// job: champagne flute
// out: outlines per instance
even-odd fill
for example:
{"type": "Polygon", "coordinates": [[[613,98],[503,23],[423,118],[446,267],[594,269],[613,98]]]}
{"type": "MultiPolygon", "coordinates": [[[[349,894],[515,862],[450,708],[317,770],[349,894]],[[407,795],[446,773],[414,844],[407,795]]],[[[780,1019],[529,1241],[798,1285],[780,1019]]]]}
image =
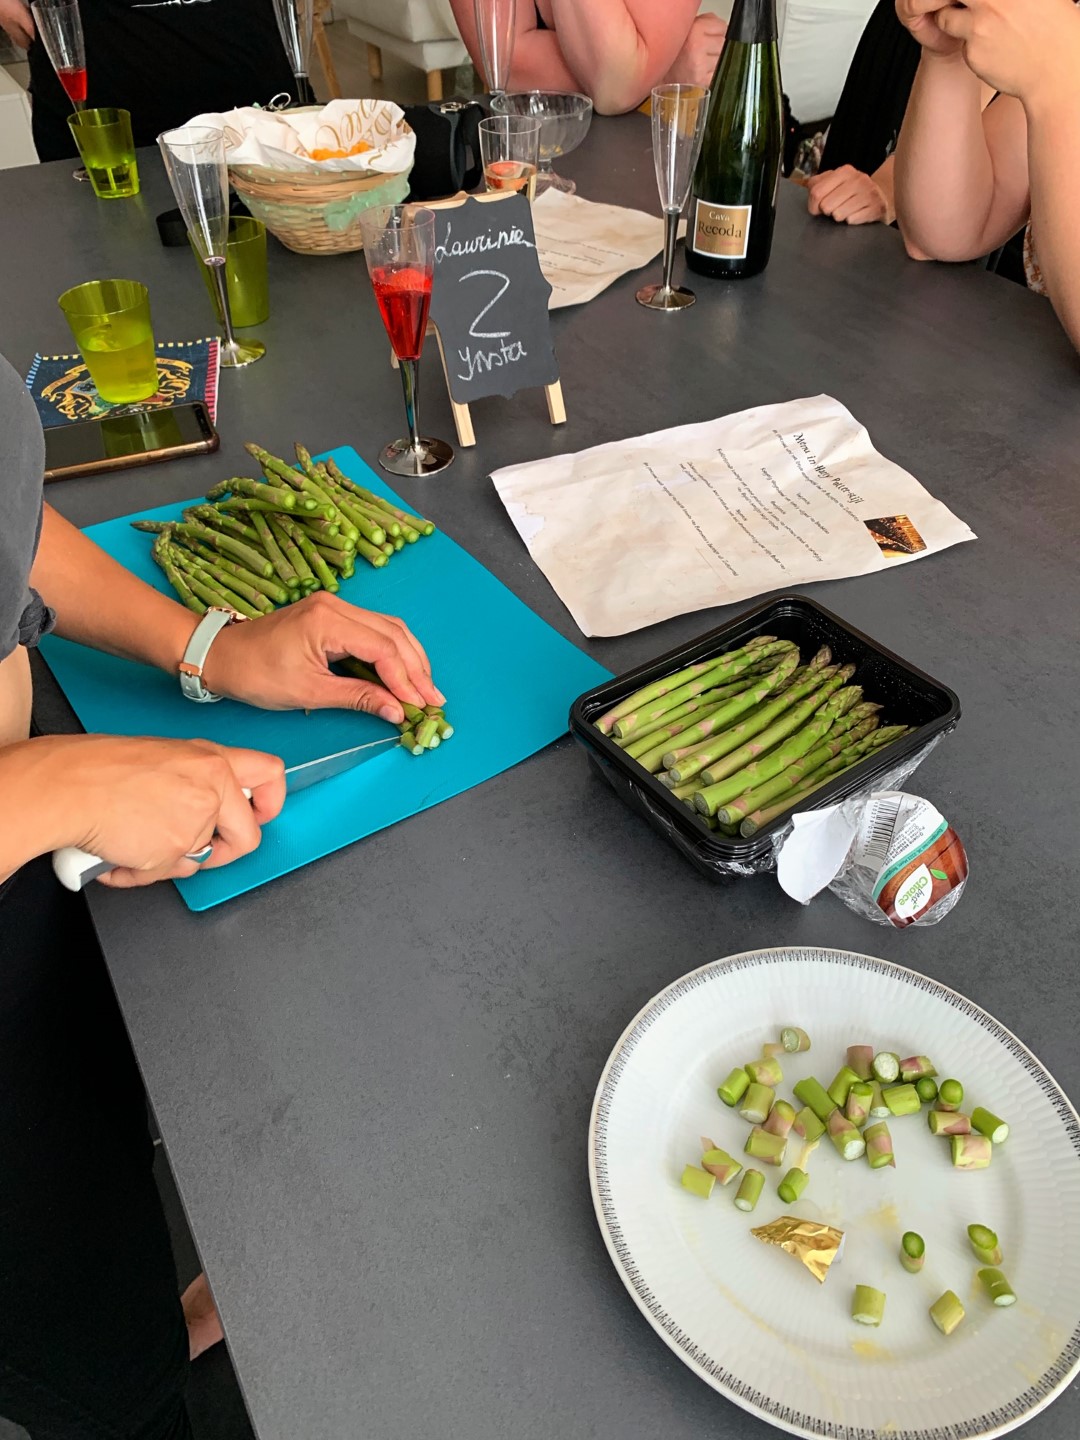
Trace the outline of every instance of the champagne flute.
{"type": "Polygon", "coordinates": [[[265,345],[258,341],[238,341],[234,335],[225,269],[229,226],[229,187],[223,131],[209,127],[184,126],[159,134],[158,143],[174,195],[186,225],[191,243],[201,259],[209,268],[218,297],[226,337],[219,348],[219,365],[224,368],[239,368],[259,360],[265,353],[265,345]]]}
{"type": "Polygon", "coordinates": [[[516,0],[474,0],[474,14],[480,49],[482,71],[491,94],[505,94],[509,80],[516,29],[516,0]]]}
{"type": "Polygon", "coordinates": [[[379,464],[395,475],[422,476],[436,473],[451,465],[455,452],[446,441],[420,437],[418,425],[418,363],[424,342],[430,305],[435,249],[435,215],[429,210],[404,205],[374,206],[363,212],[360,220],[365,258],[380,313],[400,369],[410,438],[393,441],[380,452],[379,464]]]}
{"type": "Polygon", "coordinates": [[[274,0],[274,12],[282,42],[297,84],[297,104],[301,106],[316,104],[316,99],[309,77],[309,60],[313,34],[314,8],[313,0],[274,0]]]}
{"type": "MultiPolygon", "coordinates": [[[[33,0],[31,7],[37,31],[50,62],[67,96],[76,111],[84,110],[87,99],[87,73],[84,37],[78,0],[33,0]]],[[[73,171],[73,179],[86,180],[90,177],[84,166],[73,171]]]]}
{"type": "Polygon", "coordinates": [[[686,288],[672,286],[671,280],[680,216],[686,201],[701,144],[708,104],[708,91],[700,86],[684,84],[665,84],[653,88],[651,96],[653,156],[660,199],[665,218],[663,284],[646,286],[635,293],[638,303],[648,308],[670,311],[685,308],[695,303],[695,294],[686,288]]]}

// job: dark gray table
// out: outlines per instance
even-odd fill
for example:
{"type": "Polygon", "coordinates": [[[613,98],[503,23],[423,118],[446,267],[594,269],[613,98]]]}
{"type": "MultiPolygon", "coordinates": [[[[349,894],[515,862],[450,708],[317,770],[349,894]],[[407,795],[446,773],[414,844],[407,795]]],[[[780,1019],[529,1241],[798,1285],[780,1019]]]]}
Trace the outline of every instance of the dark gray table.
{"type": "MultiPolygon", "coordinates": [[[[676,976],[717,955],[782,943],[866,950],[926,971],[972,996],[1027,1040],[1070,1091],[1080,1094],[1075,1005],[1076,748],[1080,413],[1076,361],[1046,302],[979,270],[908,263],[895,233],[807,220],[802,192],[783,186],[775,258],[762,279],[730,286],[699,280],[697,308],[669,318],[634,305],[635,276],[554,321],[570,423],[552,431],[538,394],[476,407],[477,447],[444,476],[403,490],[557,628],[618,671],[715,624],[725,612],[694,615],[619,640],[584,643],[513,532],[486,476],[500,464],[825,390],[868,426],[875,442],[974,527],[980,541],[887,573],[816,587],[814,596],[957,688],[965,719],[916,778],[966,838],[974,870],[965,900],[942,927],[900,934],[868,925],[827,895],[805,910],[786,900],[770,877],[714,889],[618,805],[568,739],[480,789],[204,916],[188,914],[170,885],[138,894],[94,893],[93,912],[194,1232],[218,1299],[240,1378],[261,1440],[506,1439],[698,1440],[704,1434],[760,1440],[770,1431],[698,1382],[647,1328],[608,1261],[594,1222],[586,1175],[585,1128],[595,1084],[610,1047],[639,1005],[676,976]]],[[[49,498],[80,523],[191,495],[235,466],[250,435],[281,451],[297,436],[314,448],[352,442],[368,459],[401,424],[400,397],[359,257],[304,259],[273,248],[267,360],[221,381],[221,458],[57,486],[49,498]]],[[[0,175],[0,243],[7,288],[0,343],[16,365],[67,342],[55,295],[92,275],[127,274],[149,282],[159,336],[206,334],[210,312],[190,255],[158,248],[152,225],[167,196],[157,160],[146,155],[142,199],[98,204],[64,164],[0,175]]],[[[656,208],[647,126],[637,117],[596,123],[585,147],[565,163],[586,196],[656,208]]],[[[1076,1389],[1029,1426],[1031,1440],[1066,1440],[1080,1427],[1076,1389]]],[[[453,433],[431,353],[425,362],[427,428],[453,433]]],[[[477,684],[490,672],[477,616],[477,684]]],[[[53,689],[41,686],[41,713],[61,719],[53,689]]]]}

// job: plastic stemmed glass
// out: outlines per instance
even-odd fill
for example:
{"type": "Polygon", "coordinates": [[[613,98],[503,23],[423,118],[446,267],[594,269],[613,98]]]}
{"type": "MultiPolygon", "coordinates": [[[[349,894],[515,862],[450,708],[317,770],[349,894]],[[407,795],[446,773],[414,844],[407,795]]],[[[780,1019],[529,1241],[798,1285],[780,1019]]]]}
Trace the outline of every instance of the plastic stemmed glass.
{"type": "Polygon", "coordinates": [[[225,336],[219,351],[219,364],[224,368],[239,368],[259,360],[265,353],[265,345],[258,341],[238,341],[234,333],[225,272],[229,226],[229,185],[223,131],[209,127],[184,126],[159,134],[158,143],[173,192],[193,245],[201,260],[209,267],[219,301],[225,336]]]}
{"type": "MultiPolygon", "coordinates": [[[[37,31],[50,62],[65,92],[77,112],[85,108],[87,99],[87,74],[84,37],[78,0],[33,0],[31,8],[37,31]]],[[[73,170],[73,178],[86,181],[90,177],[84,166],[73,170]]]]}
{"type": "Polygon", "coordinates": [[[273,0],[275,16],[282,42],[297,84],[297,104],[301,106],[315,104],[315,97],[309,77],[309,59],[313,35],[314,13],[313,0],[273,0]]]}
{"type": "Polygon", "coordinates": [[[516,29],[516,0],[474,0],[474,14],[480,49],[481,67],[491,94],[505,93],[509,81],[516,29]]]}
{"type": "Polygon", "coordinates": [[[379,464],[396,475],[419,476],[437,473],[453,463],[454,451],[446,441],[420,437],[418,425],[418,364],[427,328],[435,255],[435,216],[430,210],[404,205],[370,207],[360,219],[365,258],[380,313],[400,368],[410,437],[392,442],[379,453],[379,464]]]}
{"type": "Polygon", "coordinates": [[[665,218],[663,277],[661,285],[648,285],[636,293],[638,303],[648,308],[669,311],[683,309],[695,303],[696,297],[690,289],[672,286],[671,280],[680,215],[686,202],[701,143],[708,106],[708,91],[699,85],[666,84],[654,88],[651,93],[653,154],[659,195],[665,218]]]}

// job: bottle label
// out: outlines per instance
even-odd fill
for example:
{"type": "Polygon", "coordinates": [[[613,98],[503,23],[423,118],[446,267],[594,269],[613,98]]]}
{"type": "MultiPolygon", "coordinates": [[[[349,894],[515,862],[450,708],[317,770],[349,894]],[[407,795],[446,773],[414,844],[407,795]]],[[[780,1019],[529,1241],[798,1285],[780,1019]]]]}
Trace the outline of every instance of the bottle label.
{"type": "Polygon", "coordinates": [[[752,206],[717,206],[698,199],[696,203],[692,246],[696,252],[726,259],[743,259],[747,256],[752,206]]]}

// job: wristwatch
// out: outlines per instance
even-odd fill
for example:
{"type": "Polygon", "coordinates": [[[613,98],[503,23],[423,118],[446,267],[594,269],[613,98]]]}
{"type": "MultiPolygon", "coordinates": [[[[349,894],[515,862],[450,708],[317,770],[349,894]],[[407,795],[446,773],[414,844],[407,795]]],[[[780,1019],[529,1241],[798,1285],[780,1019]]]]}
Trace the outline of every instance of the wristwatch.
{"type": "Polygon", "coordinates": [[[223,697],[207,689],[203,682],[202,674],[211,646],[218,635],[224,628],[247,618],[228,608],[215,606],[208,609],[194,629],[178,669],[181,689],[184,696],[197,703],[210,703],[218,701],[223,697]]]}

